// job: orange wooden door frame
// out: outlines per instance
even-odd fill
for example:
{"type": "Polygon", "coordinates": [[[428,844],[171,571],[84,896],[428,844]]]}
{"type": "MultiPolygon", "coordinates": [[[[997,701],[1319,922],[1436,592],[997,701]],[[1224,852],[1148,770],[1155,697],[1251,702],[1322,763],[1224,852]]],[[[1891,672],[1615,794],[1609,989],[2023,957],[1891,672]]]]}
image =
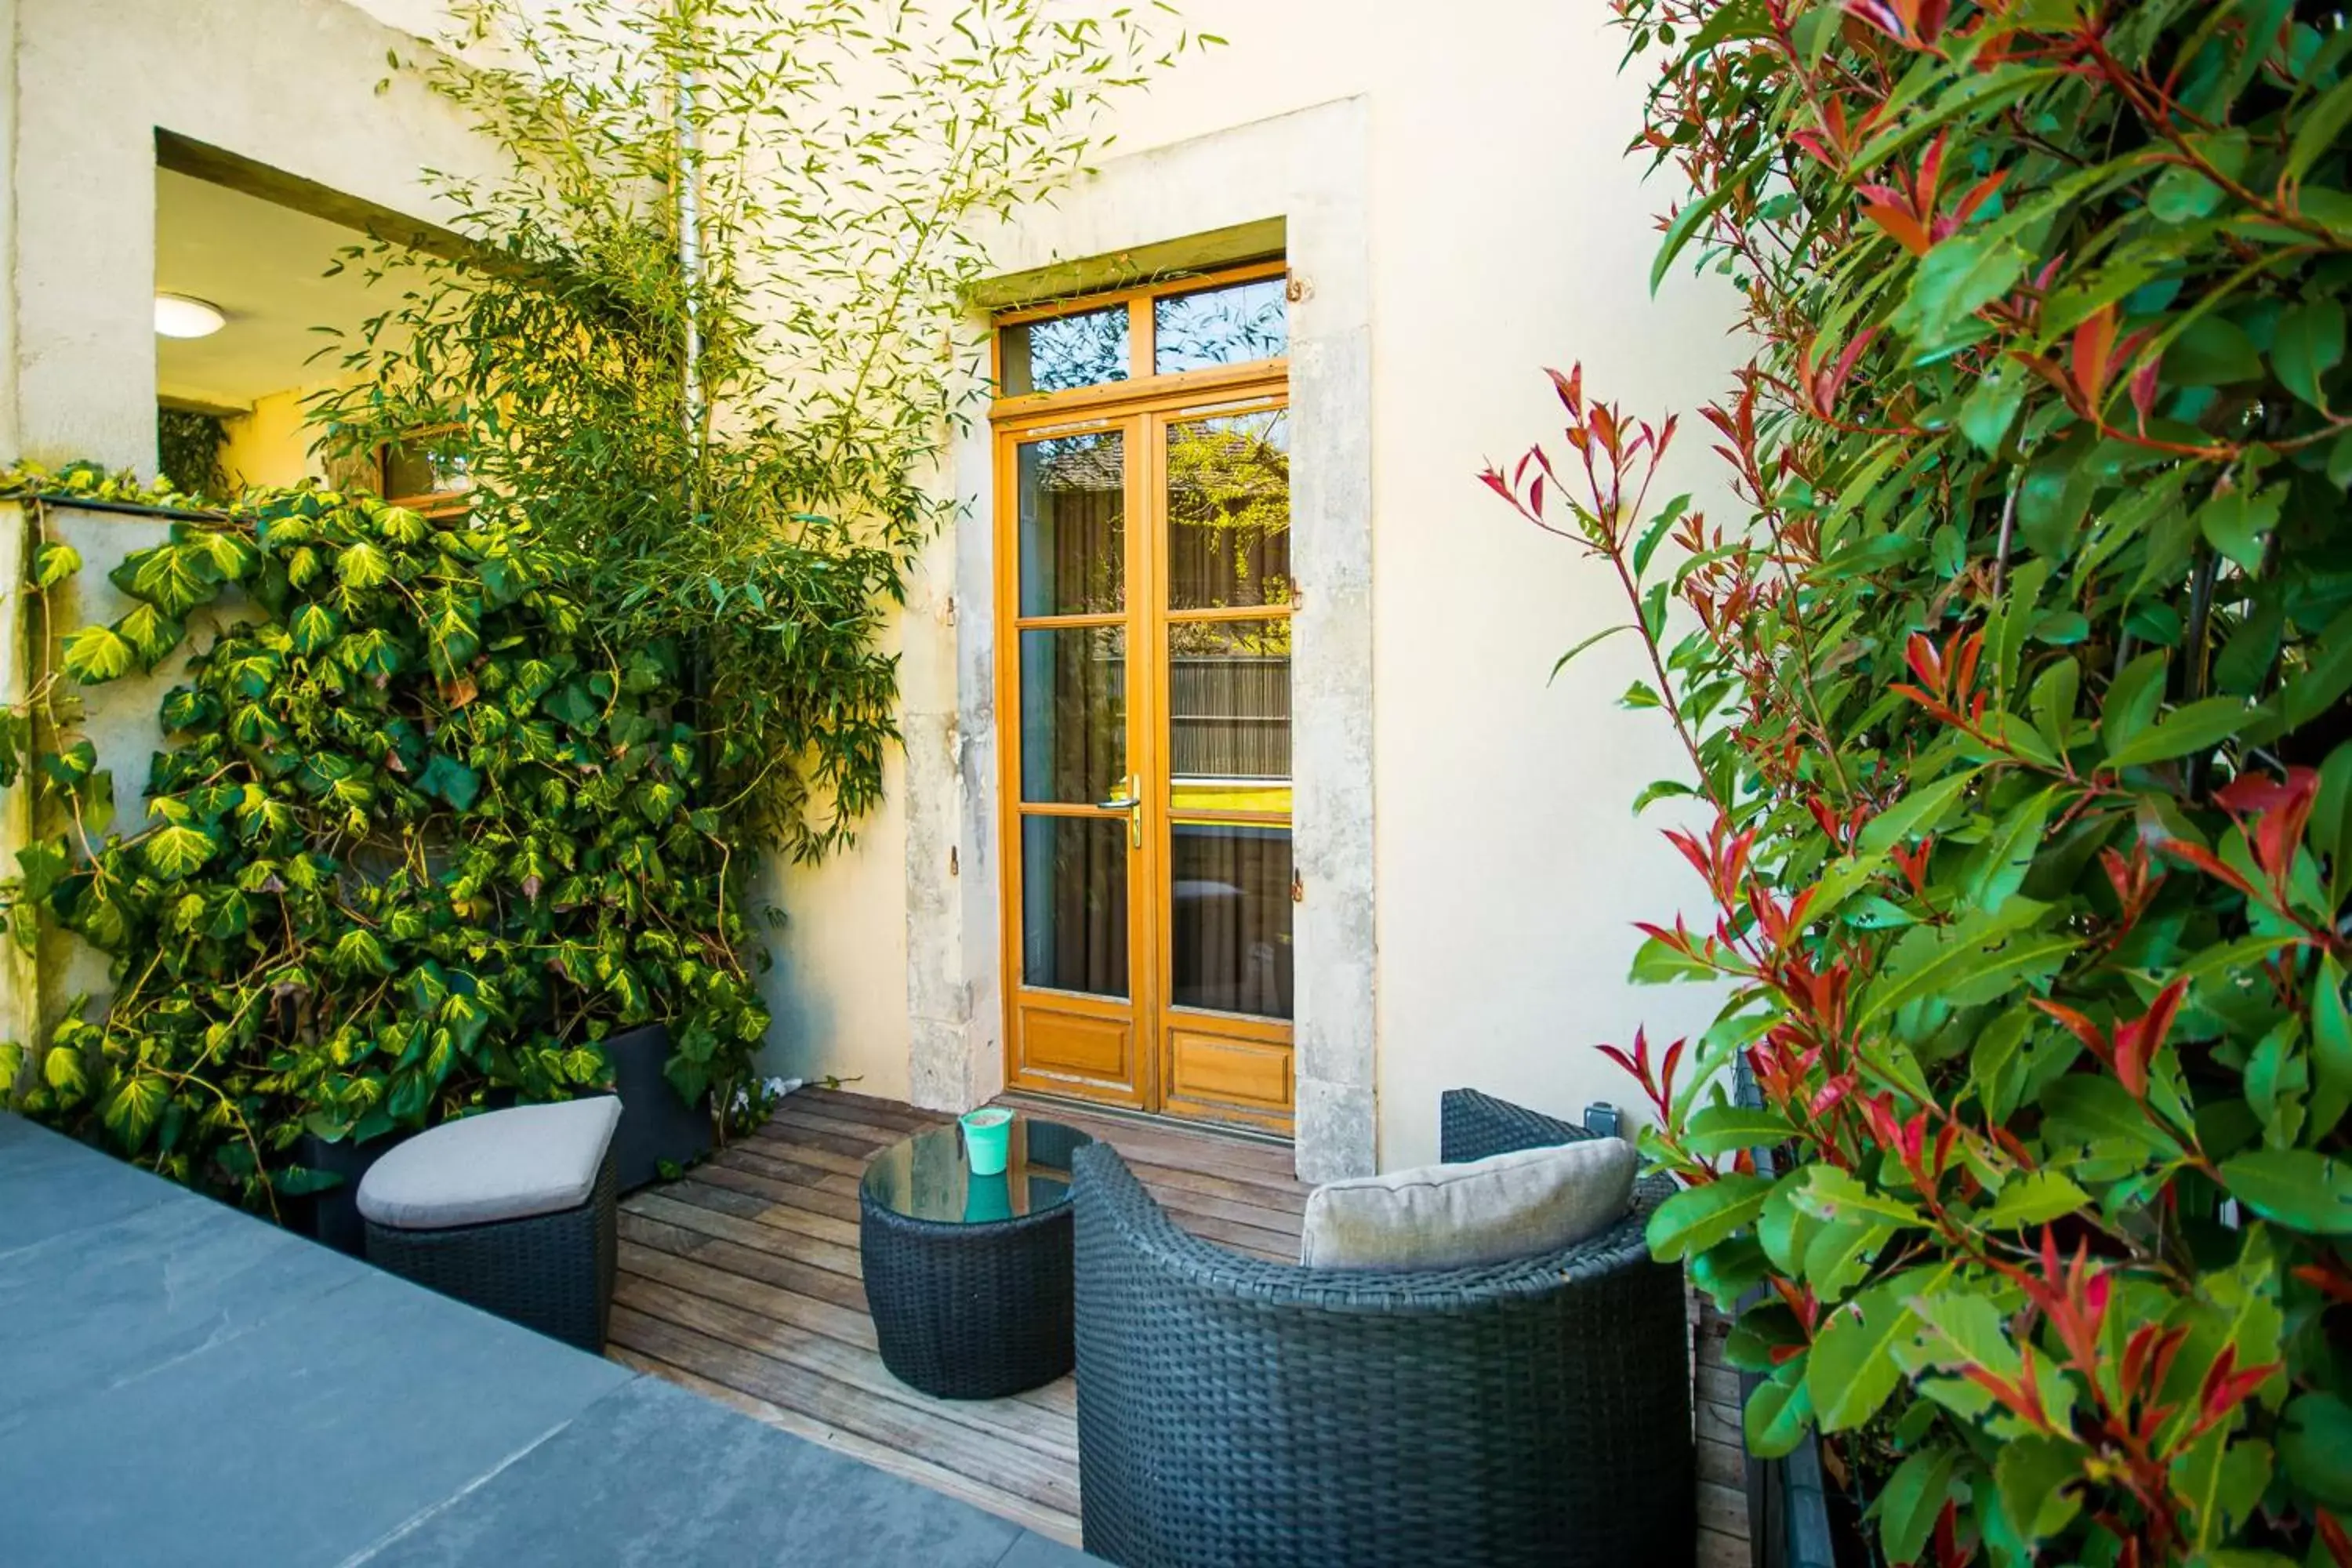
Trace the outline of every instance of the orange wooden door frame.
{"type": "MultiPolygon", "coordinates": [[[[995,428],[996,697],[1000,773],[1003,986],[1007,1085],[1014,1088],[1289,1133],[1294,1117],[1293,1026],[1288,1020],[1173,1006],[1171,836],[1180,819],[1170,772],[1171,626],[1188,619],[1287,620],[1296,604],[1171,615],[1169,608],[1168,430],[1190,419],[1287,406],[1287,360],[1277,359],[1165,376],[1151,376],[1151,300],[1165,288],[1075,301],[1068,309],[1095,309],[1126,299],[1135,373],[1127,382],[999,400],[991,413],[995,428]],[[1116,432],[1120,439],[1125,519],[1124,602],[1118,612],[1025,618],[1020,612],[1019,448],[1040,439],[1116,432]],[[1023,802],[1021,647],[1024,632],[1114,626],[1122,628],[1127,773],[1141,784],[1133,805],[1023,802]],[[1127,997],[1117,998],[1028,985],[1024,972],[1024,824],[1055,817],[1120,823],[1127,827],[1127,997]]],[[[1182,823],[1290,826],[1289,812],[1185,811],[1182,823]]],[[[1281,272],[1274,263],[1182,283],[1184,289],[1281,272]]],[[[1050,311],[1023,311],[1003,321],[1035,320],[1050,311]]]]}

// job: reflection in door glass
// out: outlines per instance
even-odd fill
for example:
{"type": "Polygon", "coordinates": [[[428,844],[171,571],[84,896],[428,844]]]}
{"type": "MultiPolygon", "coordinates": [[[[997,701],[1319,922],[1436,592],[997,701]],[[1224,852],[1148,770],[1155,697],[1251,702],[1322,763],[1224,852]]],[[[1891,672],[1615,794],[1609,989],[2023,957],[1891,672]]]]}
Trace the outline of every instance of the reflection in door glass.
{"type": "Polygon", "coordinates": [[[1021,445],[1018,458],[1019,613],[1024,616],[1118,612],[1124,604],[1124,453],[1121,434],[1111,431],[1056,437],[1021,445]]]}
{"type": "Polygon", "coordinates": [[[1154,372],[1159,374],[1171,374],[1223,364],[1246,363],[1283,356],[1287,351],[1286,279],[1276,277],[1160,298],[1154,301],[1154,372]]]}
{"type": "Polygon", "coordinates": [[[1287,619],[1185,622],[1169,626],[1169,764],[1173,811],[1289,812],[1292,799],[1290,651],[1291,622],[1287,619]]]}
{"type": "Polygon", "coordinates": [[[1028,985],[1119,997],[1128,995],[1128,825],[1125,819],[1031,816],[1022,820],[1023,979],[1028,985]]]}
{"type": "Polygon", "coordinates": [[[1169,607],[1173,610],[1286,605],[1291,600],[1288,410],[1273,408],[1171,424],[1167,433],[1169,607]]]}
{"type": "Polygon", "coordinates": [[[1288,1020],[1293,1016],[1292,870],[1291,832],[1288,827],[1177,823],[1172,830],[1170,874],[1173,987],[1171,1001],[1176,1005],[1288,1020]]]}
{"type": "Polygon", "coordinates": [[[1007,327],[1001,331],[1005,396],[1048,393],[1127,380],[1129,373],[1129,307],[1123,304],[1007,327]]]}
{"type": "Polygon", "coordinates": [[[1127,773],[1125,628],[1116,626],[1083,626],[1019,631],[1022,800],[1028,803],[1102,804],[1123,790],[1127,773]]]}

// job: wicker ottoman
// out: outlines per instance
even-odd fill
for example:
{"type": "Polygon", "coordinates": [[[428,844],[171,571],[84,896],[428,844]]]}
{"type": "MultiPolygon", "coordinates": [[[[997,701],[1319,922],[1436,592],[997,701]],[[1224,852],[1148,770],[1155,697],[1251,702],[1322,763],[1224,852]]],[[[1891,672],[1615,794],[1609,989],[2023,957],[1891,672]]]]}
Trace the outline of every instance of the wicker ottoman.
{"type": "Polygon", "coordinates": [[[616,1263],[615,1174],[611,1149],[621,1105],[610,1096],[560,1104],[526,1106],[478,1115],[434,1128],[388,1152],[369,1170],[357,1194],[369,1259],[387,1271],[593,1352],[603,1350],[616,1263]]]}

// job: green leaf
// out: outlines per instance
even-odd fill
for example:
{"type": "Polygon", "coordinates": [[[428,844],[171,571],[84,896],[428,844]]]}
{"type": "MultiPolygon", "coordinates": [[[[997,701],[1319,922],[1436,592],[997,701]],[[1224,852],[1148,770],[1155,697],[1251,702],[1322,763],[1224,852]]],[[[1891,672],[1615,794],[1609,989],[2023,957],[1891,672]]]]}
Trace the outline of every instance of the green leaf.
{"type": "Polygon", "coordinates": [[[2212,498],[2199,510],[2198,521],[2206,540],[2221,554],[2250,572],[2260,569],[2266,539],[2277,523],[2287,489],[2284,484],[2270,486],[2257,492],[2238,489],[2212,498]]]}
{"type": "Polygon", "coordinates": [[[43,1078],[50,1088],[66,1094],[78,1095],[86,1090],[85,1068],[81,1051],[68,1046],[59,1045],[51,1047],[43,1059],[43,1078]]]}
{"type": "Polygon", "coordinates": [[[288,629],[295,652],[306,656],[313,654],[331,643],[340,631],[340,625],[335,615],[324,605],[314,602],[303,605],[288,621],[288,629]]]}
{"type": "Polygon", "coordinates": [[[182,880],[204,866],[217,846],[209,833],[184,824],[166,824],[152,832],[142,843],[142,855],[147,865],[159,876],[167,880],[182,880]]]}
{"type": "Polygon", "coordinates": [[[129,672],[135,658],[131,646],[109,626],[91,626],[74,632],[64,639],[60,655],[65,671],[79,683],[93,685],[113,680],[129,672]]]}
{"type": "Polygon", "coordinates": [[[160,1075],[152,1072],[133,1070],[120,1080],[102,1110],[102,1120],[125,1149],[136,1151],[142,1147],[162,1114],[169,1098],[169,1086],[160,1075]]]}
{"type": "Polygon", "coordinates": [[[416,786],[420,792],[441,799],[457,811],[463,812],[471,807],[480,792],[481,779],[478,772],[446,753],[436,752],[417,779],[416,786]]]}
{"type": "Polygon", "coordinates": [[[2352,1507],[2352,1408],[2332,1392],[2315,1391],[2299,1394],[2286,1405],[2278,1436],[2278,1455],[2294,1484],[2322,1502],[2337,1509],[2352,1507]]]}
{"type": "Polygon", "coordinates": [[[1933,247],[1918,262],[1904,302],[1888,321],[1892,329],[1923,348],[1941,347],[1977,310],[2009,293],[2031,264],[2032,257],[2012,240],[1982,232],[1955,236],[1933,247]]]}
{"type": "Polygon", "coordinates": [[[1761,1209],[1773,1184],[1762,1176],[1735,1173],[1674,1194],[1653,1213],[1644,1232],[1654,1258],[1669,1262],[1705,1250],[1752,1223],[1761,1209]]]}
{"type": "Polygon", "coordinates": [[[2231,1423],[2225,1421],[2173,1460],[2168,1468],[2176,1489],[2189,1501],[2196,1543],[2205,1547],[2228,1538],[2251,1515],[2268,1481],[2273,1466],[2270,1446],[2255,1438],[2231,1443],[2231,1423]]]}
{"type": "Polygon", "coordinates": [[[131,596],[142,600],[173,617],[217,597],[222,577],[208,551],[200,546],[173,542],[131,553],[109,576],[131,596]]]}
{"type": "Polygon", "coordinates": [[[2152,723],[2162,703],[2168,654],[2160,649],[2141,655],[2130,661],[2110,685],[2102,703],[2100,726],[2102,742],[2110,753],[2128,742],[2152,723]]]}
{"type": "Polygon", "coordinates": [[[364,928],[353,927],[336,942],[331,951],[331,961],[339,972],[348,974],[390,975],[395,968],[373,933],[364,928]]]}
{"type": "Polygon", "coordinates": [[[2321,1235],[2352,1235],[2352,1170],[2330,1156],[2302,1149],[2262,1149],[2234,1156],[2221,1163],[2221,1173],[2225,1188],[2258,1215],[2294,1230],[2321,1235]]]}
{"type": "Polygon", "coordinates": [[[165,616],[153,605],[142,604],[115,622],[115,629],[136,653],[141,668],[152,669],[184,639],[184,628],[181,622],[165,616]]]}
{"type": "Polygon", "coordinates": [[[1916,1561],[1926,1550],[1944,1505],[1952,1495],[1961,1457],[1958,1449],[1940,1445],[1917,1450],[1907,1457],[1884,1484],[1875,1505],[1885,1555],[1890,1563],[1907,1563],[1916,1561]]]}
{"type": "Polygon", "coordinates": [[[41,543],[36,554],[36,581],[38,587],[45,589],[56,587],[80,571],[83,562],[78,551],[71,544],[53,541],[41,543]]]}
{"type": "Polygon", "coordinates": [[[2239,732],[2260,715],[2238,698],[2210,698],[2192,702],[2164,716],[2152,727],[2109,751],[2105,765],[2113,769],[2147,765],[2208,750],[2239,732]]]}
{"type": "Polygon", "coordinates": [[[2123,1143],[2135,1150],[2138,1158],[2180,1159],[2184,1152],[2173,1135],[2143,1110],[2112,1077],[2077,1072],[2059,1079],[2043,1089],[2042,1099],[2047,1137],[2054,1142],[2070,1140],[2084,1146],[2123,1143]]]}
{"type": "Polygon", "coordinates": [[[1850,1173],[1827,1164],[1803,1167],[1791,1198],[1798,1209],[1819,1219],[1833,1222],[1881,1223],[1915,1226],[1926,1224],[1925,1218],[1910,1205],[1866,1186],[1850,1173]]]}
{"type": "Polygon", "coordinates": [[[2308,301],[2287,311],[2276,324],[2271,359],[2282,383],[2302,401],[2324,411],[2327,407],[2321,382],[2343,359],[2346,341],[2346,313],[2342,302],[2333,299],[2308,301]]]}
{"type": "Polygon", "coordinates": [[[2000,1230],[2039,1226],[2091,1205],[2090,1198],[2071,1178],[2054,1170],[2036,1171],[2005,1183],[1992,1205],[1972,1215],[1973,1223],[1987,1230],[2000,1230]]]}
{"type": "MultiPolygon", "coordinates": [[[[1925,957],[1902,972],[1885,973],[1869,985],[1854,1018],[1857,1027],[1921,1001],[1937,998],[1954,1005],[1972,1005],[1997,999],[2021,983],[2042,980],[2058,970],[2081,943],[2080,937],[2066,930],[1988,930],[1962,925],[1950,928],[1925,928],[1913,934],[1928,942],[1925,957]]],[[[2011,900],[2011,909],[2022,900],[2011,900]]]]}
{"type": "Polygon", "coordinates": [[[1814,1226],[1803,1248],[1799,1272],[1823,1303],[1836,1302],[1867,1276],[1871,1263],[1895,1236],[1898,1227],[1888,1224],[1859,1221],[1815,1222],[1804,1216],[1814,1226]]]}
{"type": "Polygon", "coordinates": [[[2084,1452],[2072,1443],[2030,1434],[2004,1443],[1995,1462],[1995,1484],[2009,1522],[2030,1542],[2041,1541],[2063,1528],[2080,1509],[2080,1497],[2066,1489],[2081,1480],[2084,1452]]]}
{"type": "Polygon", "coordinates": [[[2043,829],[2061,792],[2055,785],[2019,803],[1999,822],[1990,837],[1971,859],[1962,885],[1971,904],[1985,909],[2001,904],[2019,889],[2042,843],[2043,829]]]}
{"type": "Polygon", "coordinates": [[[1807,1391],[1824,1434],[1857,1427],[1877,1412],[1902,1380],[1902,1371],[1891,1352],[1893,1344],[1915,1332],[1918,1321],[1900,1298],[1909,1281],[1894,1281],[1867,1291],[1834,1310],[1817,1334],[1808,1359],[1807,1391]]]}
{"type": "Polygon", "coordinates": [[[389,580],[391,574],[391,563],[382,550],[372,542],[362,540],[348,545],[339,553],[336,563],[337,574],[348,589],[359,591],[375,587],[389,580]]]}
{"type": "Polygon", "coordinates": [[[2300,181],[2336,143],[2338,135],[2352,120],[2352,78],[2338,82],[2308,105],[2302,108],[2291,121],[2296,127],[2282,177],[2282,184],[2300,181]]]}
{"type": "Polygon", "coordinates": [[[1695,1152],[1704,1155],[1728,1153],[1744,1149],[1774,1146],[1795,1136],[1795,1128],[1783,1118],[1767,1110],[1735,1106],[1709,1106],[1693,1114],[1685,1130],[1685,1141],[1695,1152]]]}
{"type": "Polygon", "coordinates": [[[2346,978],[2336,958],[2324,955],[2314,981],[2309,1022],[2314,1087],[2308,1109],[2308,1137],[2315,1142],[2326,1137],[2336,1126],[2347,1108],[2352,1108],[2352,1015],[2348,1015],[2344,993],[2346,978]]]}
{"type": "Polygon", "coordinates": [[[1617,624],[1605,628],[1583,639],[1559,657],[1551,669],[1548,681],[1554,680],[1581,653],[1617,633],[1633,629],[1629,624],[1617,624]]]}
{"type": "Polygon", "coordinates": [[[2262,357],[2245,331],[2221,316],[2208,313],[2194,320],[2171,339],[2162,356],[2163,379],[2176,385],[2197,387],[2223,385],[2260,379],[2263,374],[2262,357]]]}
{"type": "Polygon", "coordinates": [[[2169,225],[2188,224],[2210,216],[2221,205],[2223,189],[2194,168],[2173,164],[2163,172],[2149,188],[2147,208],[2160,222],[2169,225]]]}
{"type": "Polygon", "coordinates": [[[1743,1434],[1748,1452],[1760,1458],[1781,1458],[1795,1450],[1810,1426],[1812,1414],[1808,1388],[1801,1376],[1801,1363],[1790,1363],[1757,1386],[1749,1395],[1743,1411],[1743,1434]]]}
{"type": "Polygon", "coordinates": [[[1708,194],[1677,212],[1668,225],[1650,272],[1649,288],[1654,296],[1676,258],[1715,212],[1769,168],[1776,150],[1769,145],[1741,167],[1723,176],[1708,194]]]}
{"type": "Polygon", "coordinates": [[[2025,367],[2011,361],[1999,360],[1987,366],[1963,401],[1957,420],[1961,432],[1979,450],[1990,455],[1998,450],[2025,397],[2032,376],[2025,367]]]}
{"type": "Polygon", "coordinates": [[[1902,800],[1873,818],[1863,827],[1858,847],[1866,853],[1878,854],[1902,843],[1916,834],[1931,830],[1940,824],[1953,804],[1982,769],[1973,768],[1907,793],[1902,800]]]}

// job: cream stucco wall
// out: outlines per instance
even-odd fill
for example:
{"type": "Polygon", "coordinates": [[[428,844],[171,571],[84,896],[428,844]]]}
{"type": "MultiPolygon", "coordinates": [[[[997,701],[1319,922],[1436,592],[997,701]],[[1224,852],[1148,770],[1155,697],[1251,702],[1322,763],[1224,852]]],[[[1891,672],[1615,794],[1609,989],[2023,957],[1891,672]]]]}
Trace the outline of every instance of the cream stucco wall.
{"type": "MultiPolygon", "coordinates": [[[[1378,1163],[1390,1169],[1434,1158],[1438,1091],[1467,1083],[1561,1114],[1603,1098],[1632,1109],[1630,1085],[1591,1048],[1599,1042],[1696,1031],[1712,1013],[1706,997],[1628,985],[1633,918],[1667,915],[1699,891],[1680,861],[1627,808],[1643,784],[1676,767],[1669,735],[1613,700],[1640,671],[1630,639],[1601,645],[1553,687],[1545,679],[1559,652],[1622,615],[1608,574],[1516,520],[1475,482],[1479,467],[1558,428],[1541,366],[1582,359],[1590,384],[1643,411],[1695,410],[1729,380],[1731,301],[1721,285],[1677,279],[1649,298],[1654,213],[1671,199],[1619,154],[1640,121],[1639,84],[1614,73],[1622,45],[1595,7],[1542,0],[1483,0],[1436,23],[1424,9],[1332,0],[1189,0],[1184,19],[1230,45],[1188,62],[1125,108],[1103,178],[1256,121],[1349,99],[1364,107],[1364,143],[1328,149],[1369,169],[1372,656],[1378,1163]]],[[[793,916],[825,960],[788,966],[776,991],[804,1031],[782,1054],[793,1068],[863,1072],[884,1093],[901,1081],[905,1027],[888,1001],[909,905],[943,888],[937,824],[909,839],[895,816],[877,825],[861,854],[795,886],[793,916]]],[[[1007,252],[1082,257],[1102,249],[1098,188],[1086,185],[1023,216],[1007,252]]],[[[941,546],[910,616],[909,671],[944,658],[953,637],[951,545],[941,546]]],[[[955,984],[983,984],[995,929],[969,886],[943,900],[964,908],[961,953],[916,952],[955,984]]],[[[989,998],[971,1011],[968,1094],[984,1091],[998,1034],[989,998]]],[[[1699,441],[1686,437],[1680,474],[1708,503],[1715,477],[1699,441]]],[[[929,731],[918,743],[965,755],[986,737],[929,731]]]]}
{"type": "Polygon", "coordinates": [[[15,0],[15,388],[22,454],[47,461],[86,458],[153,472],[155,353],[150,301],[154,286],[154,174],[159,127],[395,212],[428,219],[445,216],[425,181],[426,167],[463,173],[485,168],[486,150],[453,110],[411,74],[390,71],[386,52],[415,53],[415,40],[339,0],[15,0]]]}

